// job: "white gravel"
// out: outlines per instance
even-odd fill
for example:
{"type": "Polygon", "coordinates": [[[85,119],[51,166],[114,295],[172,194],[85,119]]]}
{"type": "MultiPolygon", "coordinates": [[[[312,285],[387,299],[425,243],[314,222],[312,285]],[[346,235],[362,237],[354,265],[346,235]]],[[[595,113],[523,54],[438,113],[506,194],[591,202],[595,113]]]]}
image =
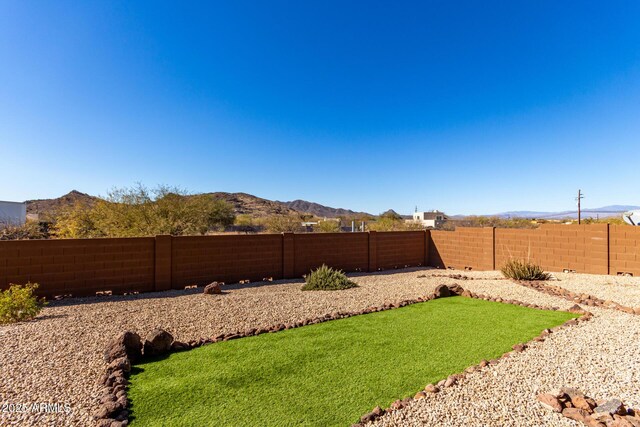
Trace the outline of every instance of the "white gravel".
{"type": "MultiPolygon", "coordinates": [[[[198,290],[177,291],[126,297],[107,297],[70,300],[48,306],[35,321],[0,327],[0,403],[12,404],[41,402],[71,404],[71,414],[0,413],[0,425],[91,425],[91,414],[101,391],[96,382],[103,370],[102,351],[106,342],[126,329],[136,330],[143,335],[158,326],[168,330],[178,339],[184,341],[240,330],[298,321],[336,311],[354,310],[425,295],[440,283],[457,283],[471,291],[548,306],[566,308],[573,304],[503,280],[496,272],[456,272],[422,269],[352,275],[361,287],[339,292],[301,292],[299,281],[224,287],[225,296],[205,296],[198,290]],[[455,280],[429,275],[461,273],[479,280],[455,280]]],[[[611,310],[593,308],[593,320],[554,335],[548,340],[481,372],[470,375],[459,385],[426,400],[417,402],[378,421],[382,425],[573,425],[541,408],[534,400],[537,392],[563,386],[578,386],[593,397],[619,397],[628,403],[639,406],[637,373],[640,369],[640,317],[611,310]]],[[[605,280],[599,276],[584,276],[586,280],[605,280]]]]}

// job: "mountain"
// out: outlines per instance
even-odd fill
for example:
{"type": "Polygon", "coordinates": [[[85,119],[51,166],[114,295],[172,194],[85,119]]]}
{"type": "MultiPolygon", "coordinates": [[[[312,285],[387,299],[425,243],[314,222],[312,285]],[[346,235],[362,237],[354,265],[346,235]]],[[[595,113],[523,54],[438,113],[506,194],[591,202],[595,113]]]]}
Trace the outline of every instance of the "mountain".
{"type": "Polygon", "coordinates": [[[27,200],[27,214],[38,215],[41,219],[45,219],[63,208],[75,205],[77,203],[82,203],[91,206],[98,200],[98,197],[92,196],[72,189],[72,191],[58,198],[50,199],[45,199],[27,200]]]}
{"type": "MultiPolygon", "coordinates": [[[[577,209],[571,211],[549,212],[527,211],[514,211],[499,213],[491,216],[497,216],[503,218],[524,218],[547,219],[577,219],[577,209]]],[[[582,209],[581,214],[582,218],[597,217],[603,218],[607,217],[618,216],[627,211],[640,209],[640,206],[626,205],[612,205],[598,208],[588,208],[582,209]]]]}
{"type": "Polygon", "coordinates": [[[365,212],[356,212],[348,209],[328,207],[317,203],[300,200],[293,200],[295,201],[283,202],[275,202],[280,203],[297,212],[304,213],[309,213],[321,218],[325,217],[330,218],[342,217],[365,216],[370,217],[371,215],[365,212]]]}
{"type": "Polygon", "coordinates": [[[223,200],[232,205],[236,214],[245,214],[254,217],[263,217],[275,215],[283,215],[296,214],[298,211],[289,207],[284,203],[261,198],[256,196],[244,193],[213,192],[215,193],[206,193],[212,195],[215,199],[223,200]]]}
{"type": "MultiPolygon", "coordinates": [[[[264,217],[278,215],[305,214],[311,214],[321,217],[356,216],[371,216],[370,214],[343,209],[329,207],[315,203],[301,200],[297,200],[290,202],[273,201],[245,193],[212,192],[208,194],[219,200],[224,200],[232,206],[237,215],[245,214],[254,217],[264,217]]],[[[42,219],[47,219],[55,215],[60,209],[72,206],[80,202],[90,206],[100,198],[74,190],[58,198],[31,200],[26,201],[28,214],[36,214],[42,219]]]]}

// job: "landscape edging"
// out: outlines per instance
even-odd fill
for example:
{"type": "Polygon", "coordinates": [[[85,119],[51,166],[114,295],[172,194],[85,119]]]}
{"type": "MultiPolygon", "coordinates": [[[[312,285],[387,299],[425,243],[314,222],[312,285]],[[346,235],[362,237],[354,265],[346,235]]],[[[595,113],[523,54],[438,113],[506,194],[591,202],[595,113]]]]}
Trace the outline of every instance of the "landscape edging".
{"type": "Polygon", "coordinates": [[[571,291],[556,285],[549,285],[543,282],[531,281],[516,281],[519,285],[553,296],[562,298],[569,301],[593,307],[602,307],[615,309],[632,315],[640,315],[640,307],[634,308],[622,305],[616,302],[609,300],[604,300],[589,294],[573,292],[571,291]]]}

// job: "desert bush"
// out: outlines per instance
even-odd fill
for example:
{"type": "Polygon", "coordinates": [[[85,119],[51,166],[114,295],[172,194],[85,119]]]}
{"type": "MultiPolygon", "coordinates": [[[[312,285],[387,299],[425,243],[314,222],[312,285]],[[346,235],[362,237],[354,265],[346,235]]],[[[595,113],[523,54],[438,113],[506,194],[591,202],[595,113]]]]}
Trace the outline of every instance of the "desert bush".
{"type": "Polygon", "coordinates": [[[26,221],[24,225],[0,224],[0,240],[15,240],[38,239],[45,239],[49,238],[46,228],[36,221],[26,221]]]}
{"type": "Polygon", "coordinates": [[[314,232],[329,233],[341,232],[340,231],[340,223],[339,221],[329,220],[324,220],[326,221],[321,221],[315,226],[314,227],[314,232]]]}
{"type": "Polygon", "coordinates": [[[33,283],[28,283],[24,286],[11,284],[9,290],[0,291],[0,324],[4,324],[17,322],[31,319],[35,317],[46,303],[45,298],[38,299],[34,292],[40,285],[33,283]]]}
{"type": "Polygon", "coordinates": [[[505,263],[501,269],[503,275],[508,278],[516,280],[547,280],[551,277],[548,273],[544,272],[540,266],[528,260],[511,259],[505,263]]]}
{"type": "Polygon", "coordinates": [[[302,220],[299,215],[292,214],[290,215],[275,215],[270,217],[265,220],[265,226],[268,232],[273,233],[279,233],[288,232],[293,233],[300,232],[304,231],[302,224],[302,220]]]}
{"type": "Polygon", "coordinates": [[[358,286],[353,282],[340,270],[334,269],[323,264],[323,265],[305,276],[305,284],[302,288],[302,290],[338,290],[352,288],[358,286]]]}

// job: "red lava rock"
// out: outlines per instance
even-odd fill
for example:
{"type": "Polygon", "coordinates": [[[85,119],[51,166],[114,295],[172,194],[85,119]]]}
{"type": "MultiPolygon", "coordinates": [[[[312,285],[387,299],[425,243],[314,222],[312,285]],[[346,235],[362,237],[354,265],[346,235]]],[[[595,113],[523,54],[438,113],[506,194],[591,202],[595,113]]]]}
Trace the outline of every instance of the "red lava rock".
{"type": "Polygon", "coordinates": [[[627,421],[633,425],[633,427],[640,427],[640,418],[636,413],[636,416],[628,415],[625,417],[626,421],[627,421]]]}
{"type": "Polygon", "coordinates": [[[613,422],[614,419],[613,416],[607,413],[593,413],[590,417],[599,422],[606,424],[613,422]]]}
{"type": "Polygon", "coordinates": [[[526,345],[521,343],[517,344],[516,344],[511,348],[516,352],[523,352],[526,347],[526,345]]]}
{"type": "Polygon", "coordinates": [[[596,405],[595,401],[592,399],[587,397],[581,396],[575,396],[575,397],[571,399],[573,406],[577,408],[585,410],[590,413],[592,413],[593,409],[596,405]]]}
{"type": "Polygon", "coordinates": [[[400,400],[397,400],[392,403],[391,408],[395,410],[401,409],[404,407],[404,403],[400,400]]]}
{"type": "Polygon", "coordinates": [[[586,423],[594,419],[590,417],[588,412],[582,409],[576,408],[566,408],[562,411],[562,415],[573,420],[586,423]]]}
{"type": "Polygon", "coordinates": [[[457,381],[456,377],[452,376],[450,376],[445,380],[444,387],[450,387],[456,384],[457,382],[457,381]]]}
{"type": "Polygon", "coordinates": [[[440,389],[437,385],[432,384],[428,384],[425,388],[424,391],[427,393],[437,393],[441,390],[440,389]]]}
{"type": "Polygon", "coordinates": [[[629,314],[635,314],[634,309],[630,307],[622,306],[620,309],[624,312],[628,313],[629,314]]]}
{"type": "Polygon", "coordinates": [[[373,409],[372,413],[376,415],[376,416],[380,416],[384,414],[385,412],[386,411],[379,406],[377,406],[373,409]]]}
{"type": "Polygon", "coordinates": [[[538,394],[537,399],[542,404],[555,412],[561,413],[564,408],[562,403],[556,397],[551,394],[538,394]]]}
{"type": "Polygon", "coordinates": [[[607,426],[611,427],[634,427],[634,425],[630,422],[628,418],[615,414],[617,415],[613,415],[614,421],[607,426]]]}
{"type": "Polygon", "coordinates": [[[584,311],[581,306],[575,304],[567,310],[568,312],[575,313],[581,313],[584,311]]]}

